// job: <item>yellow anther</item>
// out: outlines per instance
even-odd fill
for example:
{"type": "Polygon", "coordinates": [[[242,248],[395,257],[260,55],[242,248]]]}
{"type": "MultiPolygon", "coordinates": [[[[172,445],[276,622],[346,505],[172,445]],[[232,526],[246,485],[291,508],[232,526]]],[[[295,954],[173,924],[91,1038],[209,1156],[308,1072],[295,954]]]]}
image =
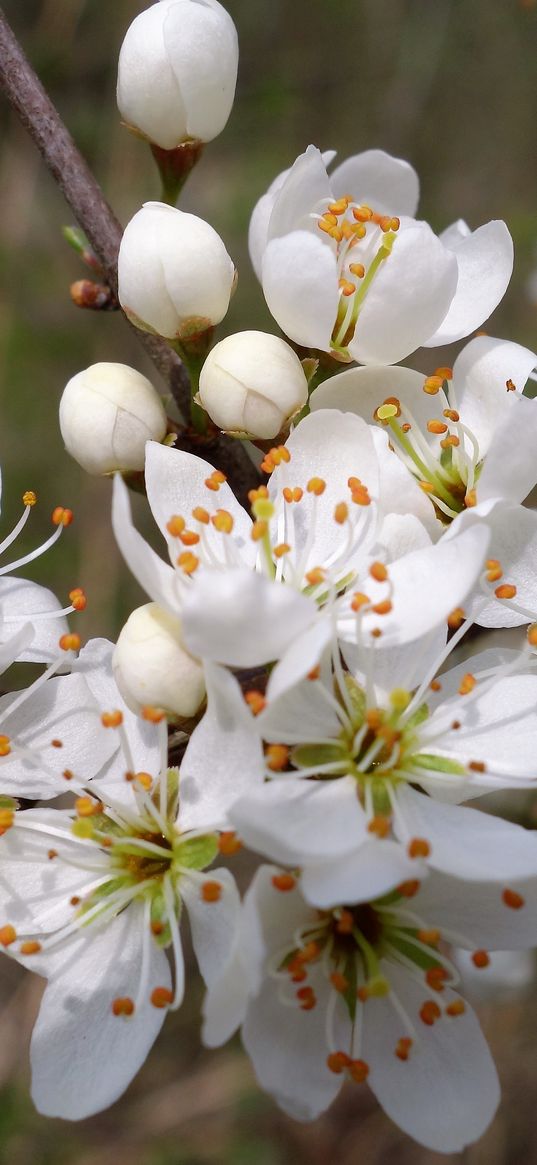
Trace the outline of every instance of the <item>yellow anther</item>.
{"type": "Polygon", "coordinates": [[[357,222],[364,223],[371,220],[373,217],[373,211],[366,204],[358,207],[354,207],[352,212],[354,217],[357,222]]]}
{"type": "Polygon", "coordinates": [[[243,844],[241,840],[234,831],[223,831],[220,835],[218,841],[218,849],[221,854],[225,856],[231,856],[236,853],[242,848],[243,844]]]}
{"type": "Polygon", "coordinates": [[[287,746],[280,744],[270,744],[266,750],[266,759],[267,767],[272,771],[282,771],[286,769],[289,761],[289,750],[287,746]]]}
{"type": "Polygon", "coordinates": [[[434,485],[430,482],[425,480],[420,480],[418,483],[423,492],[430,494],[434,493],[435,489],[434,485]]]}
{"type": "Polygon", "coordinates": [[[460,695],[464,695],[468,694],[473,691],[476,685],[476,680],[474,676],[470,673],[466,673],[463,677],[459,686],[458,691],[460,695]]]}
{"type": "Polygon", "coordinates": [[[408,843],[407,850],[408,855],[411,859],[420,858],[426,858],[430,855],[431,849],[429,842],[425,839],[421,838],[414,838],[408,843]]]}
{"type": "Polygon", "coordinates": [[[330,204],[328,208],[328,213],[335,216],[339,216],[345,213],[348,207],[350,199],[347,197],[343,197],[338,200],[330,204]]]}
{"type": "Polygon", "coordinates": [[[166,528],[169,534],[174,537],[180,537],[186,526],[186,521],[181,515],[173,515],[167,523],[166,528]]]}
{"type": "Polygon", "coordinates": [[[351,609],[356,612],[360,610],[363,607],[372,603],[370,597],[365,594],[360,592],[355,592],[352,598],[351,605],[351,609]]]}
{"type": "Polygon", "coordinates": [[[316,496],[320,496],[325,491],[326,487],[326,482],[322,478],[318,477],[312,477],[307,484],[307,491],[314,494],[316,496]]]}
{"type": "Polygon", "coordinates": [[[193,531],[186,529],[178,536],[183,545],[188,546],[195,545],[199,543],[200,539],[200,535],[193,531]]]}
{"type": "Polygon", "coordinates": [[[426,378],[423,385],[423,391],[429,395],[437,395],[443,385],[443,377],[435,374],[426,378]]]}
{"type": "Polygon", "coordinates": [[[361,279],[365,276],[365,268],[363,264],[359,263],[350,263],[349,266],[349,271],[358,278],[361,279]]]}
{"type": "Polygon", "coordinates": [[[54,509],[52,516],[52,521],[55,526],[68,526],[74,521],[74,515],[72,510],[59,506],[54,509]]]}
{"type": "Polygon", "coordinates": [[[75,804],[75,809],[78,816],[82,818],[87,818],[99,814],[102,809],[102,805],[88,796],[84,796],[76,799],[75,804]]]}
{"type": "Polygon", "coordinates": [[[147,791],[151,790],[153,786],[153,778],[149,773],[141,771],[136,773],[134,777],[135,782],[142,788],[147,791]]]}
{"type": "Polygon", "coordinates": [[[216,469],[204,482],[205,486],[210,490],[215,492],[219,490],[221,485],[226,481],[226,475],[216,469]]]}
{"type": "Polygon", "coordinates": [[[0,737],[0,757],[9,755],[11,751],[11,744],[9,736],[2,734],[0,737]]]}
{"type": "Polygon", "coordinates": [[[219,509],[216,514],[211,517],[211,523],[217,531],[228,534],[232,532],[234,520],[231,514],[227,511],[223,509],[219,509]]]}
{"type": "Polygon", "coordinates": [[[326,223],[331,227],[337,226],[338,224],[337,216],[329,211],[323,213],[322,220],[326,223]]]}
{"type": "Polygon", "coordinates": [[[390,832],[391,826],[391,822],[389,817],[378,814],[373,817],[368,823],[367,829],[371,833],[375,834],[377,837],[382,838],[386,837],[390,832]]]}
{"type": "Polygon", "coordinates": [[[356,286],[351,282],[344,278],[339,278],[339,287],[344,297],[348,297],[352,295],[356,292],[356,286]]]}
{"type": "Polygon", "coordinates": [[[446,433],[448,430],[448,426],[444,423],[438,420],[433,419],[427,422],[427,430],[432,434],[436,435],[446,433]]]}
{"type": "Polygon", "coordinates": [[[256,489],[253,489],[248,492],[248,498],[252,506],[259,498],[269,498],[269,493],[267,488],[264,484],[256,489]]]}
{"type": "Polygon", "coordinates": [[[306,573],[305,577],[308,583],[313,586],[321,584],[326,579],[326,572],[320,567],[316,567],[306,573]]]}
{"type": "Polygon", "coordinates": [[[452,630],[457,630],[462,624],[466,616],[463,607],[457,607],[447,616],[447,625],[452,630]]]}
{"type": "Polygon", "coordinates": [[[339,524],[343,524],[347,521],[349,514],[348,506],[345,502],[341,502],[336,505],[334,512],[334,517],[335,521],[339,524]]]}
{"type": "Polygon", "coordinates": [[[262,540],[268,532],[268,522],[262,519],[258,519],[253,524],[251,530],[251,539],[255,542],[262,540]]]}
{"type": "Polygon", "coordinates": [[[506,390],[509,392],[516,392],[516,386],[511,378],[509,378],[506,382],[506,390]]]}
{"type": "Polygon", "coordinates": [[[34,506],[37,502],[37,497],[36,493],[32,490],[28,490],[24,492],[22,499],[24,505],[30,507],[34,506]]]}
{"type": "Polygon", "coordinates": [[[244,693],[244,699],[254,716],[258,715],[262,712],[266,705],[266,700],[262,692],[255,690],[250,690],[244,693]]]}
{"type": "Polygon", "coordinates": [[[220,900],[222,893],[222,884],[215,880],[207,880],[202,884],[201,891],[201,897],[204,902],[209,903],[214,903],[220,900]]]}
{"type": "Polygon", "coordinates": [[[22,956],[29,956],[35,954],[41,951],[42,947],[41,943],[36,940],[27,940],[21,944],[19,949],[22,956]]]}
{"type": "Polygon", "coordinates": [[[455,410],[449,408],[443,409],[443,414],[445,417],[453,422],[457,422],[461,419],[459,413],[455,410]]]}
{"type": "Polygon", "coordinates": [[[458,447],[460,444],[460,440],[458,436],[452,434],[440,441],[440,446],[445,449],[452,447],[458,447]]]}
{"type": "Polygon", "coordinates": [[[198,506],[193,509],[192,513],[192,517],[197,521],[205,525],[209,524],[210,516],[207,510],[200,506],[198,506]]]}
{"type": "Polygon", "coordinates": [[[528,629],[527,638],[529,645],[533,647],[537,647],[537,624],[533,623],[528,629]]]}
{"type": "Polygon", "coordinates": [[[132,1016],[135,1010],[135,1005],[133,1000],[129,997],[116,997],[112,1003],[112,1011],[115,1016],[132,1016]]]}
{"type": "Polygon", "coordinates": [[[282,492],[284,499],[287,503],[298,503],[302,499],[303,495],[303,491],[300,487],[296,487],[290,488],[285,486],[282,492]]]}
{"type": "Polygon", "coordinates": [[[78,587],[70,591],[68,596],[71,603],[75,610],[80,611],[85,609],[87,605],[87,599],[84,590],[78,587]]]}
{"type": "Polygon", "coordinates": [[[381,582],[386,581],[388,577],[388,570],[384,563],[376,561],[369,566],[369,573],[376,581],[381,582]]]}
{"type": "Polygon", "coordinates": [[[75,633],[67,633],[62,635],[59,641],[59,646],[62,651],[79,651],[81,644],[81,639],[79,635],[75,633]]]}
{"type": "Polygon", "coordinates": [[[461,998],[451,1001],[446,1008],[446,1014],[450,1017],[455,1017],[464,1014],[466,1010],[466,1006],[464,1001],[461,998]]]}
{"type": "Polygon", "coordinates": [[[492,558],[486,561],[486,581],[493,582],[499,581],[503,574],[503,572],[500,561],[492,558]]]}
{"type": "Polygon", "coordinates": [[[193,552],[185,551],[178,556],[177,560],[177,564],[184,574],[190,575],[194,573],[198,567],[200,560],[193,552]]]}
{"type": "Polygon", "coordinates": [[[141,708],[141,715],[143,719],[151,723],[156,724],[162,722],[165,718],[165,714],[162,709],[151,705],[146,705],[141,708]]]}
{"type": "Polygon", "coordinates": [[[497,598],[501,600],[511,599],[515,597],[517,593],[517,587],[511,584],[502,584],[496,588],[494,593],[497,598]]]}
{"type": "Polygon", "coordinates": [[[0,944],[5,947],[10,945],[16,941],[17,935],[14,927],[10,923],[0,927],[0,944]]]}
{"type": "Polygon", "coordinates": [[[119,710],[115,710],[110,712],[103,712],[101,716],[101,722],[104,727],[109,728],[117,728],[123,723],[123,713],[119,710]]]}
{"type": "Polygon", "coordinates": [[[170,1005],[173,1001],[174,996],[172,991],[167,987],[159,986],[154,988],[150,997],[150,1001],[153,1006],[158,1009],[162,1009],[170,1005]]]}
{"type": "Polygon", "coordinates": [[[453,371],[451,367],[442,366],[436,369],[434,375],[439,378],[443,381],[445,380],[450,381],[453,377],[453,371]]]}
{"type": "Polygon", "coordinates": [[[291,548],[289,544],[285,543],[279,543],[274,547],[273,552],[274,558],[278,559],[289,553],[291,548]]]}
{"type": "Polygon", "coordinates": [[[477,503],[477,497],[475,488],[470,490],[466,493],[464,501],[467,508],[473,508],[477,503]]]}
{"type": "Polygon", "coordinates": [[[0,837],[4,834],[13,826],[15,818],[15,813],[13,808],[0,808],[0,837]]]}
{"type": "Polygon", "coordinates": [[[386,615],[391,612],[393,606],[391,600],[386,599],[372,606],[372,610],[375,614],[382,615],[386,615]]]}

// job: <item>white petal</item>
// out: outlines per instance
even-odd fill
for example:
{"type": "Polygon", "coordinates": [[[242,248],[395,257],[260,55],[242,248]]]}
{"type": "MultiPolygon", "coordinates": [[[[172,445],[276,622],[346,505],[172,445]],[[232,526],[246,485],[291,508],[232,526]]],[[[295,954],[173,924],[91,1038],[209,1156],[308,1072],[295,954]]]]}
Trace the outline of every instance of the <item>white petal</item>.
{"type": "Polygon", "coordinates": [[[271,314],[287,336],[302,345],[329,351],[332,332],[336,320],[339,298],[335,255],[323,241],[301,229],[270,241],[263,255],[262,272],[263,291],[271,314]]]}
{"type": "Polygon", "coordinates": [[[537,884],[534,878],[505,887],[492,882],[472,882],[467,884],[447,875],[431,870],[428,878],[420,884],[419,890],[412,902],[412,908],[425,924],[439,927],[448,939],[470,950],[528,949],[535,946],[537,941],[537,884]],[[521,896],[522,904],[517,908],[507,906],[503,900],[503,892],[507,887],[521,896]]]}
{"type": "Polygon", "coordinates": [[[349,158],[331,172],[331,185],[336,199],[348,193],[352,194],[355,200],[370,207],[377,213],[414,216],[417,208],[419,196],[419,179],[413,167],[406,161],[392,156],[381,150],[371,149],[349,158]]]}
{"type": "Polygon", "coordinates": [[[330,618],[321,614],[315,623],[292,643],[282,658],[274,667],[270,674],[266,693],[268,704],[258,723],[263,725],[263,736],[285,742],[281,733],[293,733],[293,742],[296,738],[297,725],[303,728],[305,737],[309,738],[310,729],[314,732],[315,737],[324,739],[339,731],[339,721],[333,709],[316,686],[312,687],[311,682],[304,682],[309,673],[316,667],[333,634],[330,618]]]}
{"type": "MultiPolygon", "coordinates": [[[[426,347],[447,344],[466,336],[486,320],[504,296],[510,280],[513,266],[513,244],[511,236],[504,222],[500,220],[492,220],[453,245],[452,252],[456,256],[458,267],[458,280],[456,292],[450,308],[441,324],[426,343],[426,347]]],[[[447,240],[446,245],[451,248],[451,241],[447,240]]]]}
{"type": "MultiPolygon", "coordinates": [[[[501,581],[517,586],[517,593],[515,600],[532,613],[537,610],[537,515],[535,511],[520,505],[510,505],[501,501],[490,500],[460,514],[444,537],[448,540],[460,531],[475,527],[479,524],[487,525],[490,531],[490,555],[499,560],[505,570],[501,581]]],[[[518,626],[529,621],[529,617],[514,610],[509,602],[501,602],[494,597],[494,589],[492,585],[488,590],[492,599],[483,606],[483,589],[476,589],[463,605],[468,616],[475,618],[477,623],[484,627],[509,627],[518,626]]]]}
{"type": "Polygon", "coordinates": [[[352,852],[338,855],[334,860],[304,865],[301,875],[301,888],[305,898],[311,903],[321,908],[333,907],[344,902],[350,904],[370,901],[386,893],[402,882],[416,878],[416,862],[407,857],[403,848],[390,840],[367,840],[364,845],[352,852]]]}
{"type": "Polygon", "coordinates": [[[493,436],[477,486],[477,494],[479,501],[500,497],[512,502],[523,502],[537,481],[537,467],[535,463],[535,450],[537,442],[537,401],[515,394],[509,394],[511,399],[510,406],[501,426],[493,436]]]}
{"type": "Polygon", "coordinates": [[[365,814],[359,802],[356,783],[352,777],[339,778],[333,781],[311,781],[289,776],[268,783],[237,801],[231,811],[230,816],[234,826],[250,848],[286,865],[301,865],[305,862],[346,854],[369,838],[365,814]]]}
{"type": "Polygon", "coordinates": [[[389,651],[377,650],[375,646],[366,650],[359,645],[348,643],[342,643],[341,648],[344,659],[349,669],[358,681],[364,683],[366,675],[372,678],[379,700],[395,688],[402,688],[411,692],[416,688],[443,651],[447,640],[447,624],[440,626],[420,639],[395,647],[391,647],[389,651]]]}
{"type": "Polygon", "coordinates": [[[517,879],[533,876],[537,873],[537,838],[533,832],[512,823],[471,808],[439,803],[407,786],[401,786],[397,791],[397,804],[399,812],[395,814],[394,830],[403,843],[410,832],[412,836],[426,839],[432,848],[427,862],[432,867],[461,879],[483,881],[510,882],[517,879]],[[400,831],[400,821],[404,822],[404,828],[400,831]]]}
{"type": "Polygon", "coordinates": [[[514,394],[506,390],[507,380],[512,380],[518,393],[522,393],[531,372],[537,363],[537,355],[518,344],[480,335],[466,344],[454,363],[452,385],[461,419],[472,431],[478,440],[481,458],[487,453],[494,434],[502,425],[511,407],[514,394]]]}
{"type": "MultiPolygon", "coordinates": [[[[371,429],[379,461],[380,473],[380,506],[382,515],[397,515],[416,518],[434,541],[440,536],[441,528],[430,501],[419,486],[413,474],[408,471],[394,450],[389,448],[389,437],[386,431],[376,427],[371,429]]],[[[380,540],[385,543],[386,539],[385,533],[381,529],[380,540]]],[[[399,557],[392,546],[391,559],[399,557]]]]}
{"type": "Polygon", "coordinates": [[[205,669],[208,698],[208,706],[205,715],[192,734],[181,766],[179,823],[182,830],[223,827],[227,824],[229,808],[233,802],[263,779],[264,764],[260,736],[251,712],[244,700],[240,686],[230,673],[214,665],[207,664],[205,669]]]}
{"type": "Polygon", "coordinates": [[[2,619],[0,638],[2,643],[16,634],[21,628],[23,622],[32,622],[32,616],[38,614],[42,616],[33,623],[34,631],[32,641],[18,656],[19,661],[38,663],[50,663],[59,656],[58,644],[60,637],[69,630],[66,618],[53,615],[62,608],[53,592],[29,580],[4,575],[0,580],[0,612],[2,619]],[[43,613],[49,613],[53,616],[49,619],[43,618],[43,613]]]}
{"type": "Polygon", "coordinates": [[[121,1095],[143,1063],[161,1027],[166,1011],[152,1006],[149,998],[153,987],[170,987],[170,972],[165,954],[151,939],[147,998],[131,1017],[114,1016],[111,1009],[114,997],[136,997],[139,979],[142,944],[142,905],[132,905],[106,927],[88,932],[80,939],[64,974],[56,976],[48,984],[33,1035],[31,1048],[33,1101],[40,1113],[72,1120],[84,1118],[110,1105],[121,1095]]]}
{"type": "Polygon", "coordinates": [[[264,576],[242,568],[230,569],[226,572],[205,571],[185,595],[182,614],[185,646],[196,656],[237,667],[248,667],[261,665],[279,658],[291,642],[308,628],[314,620],[317,612],[314,601],[282,583],[273,582],[264,576]]]}
{"type": "Polygon", "coordinates": [[[170,6],[164,20],[163,29],[166,52],[179,89],[185,100],[187,115],[187,128],[189,137],[206,142],[211,141],[225,126],[233,106],[238,60],[237,34],[233,22],[220,4],[215,12],[208,5],[177,3],[170,6]]]}
{"type": "Polygon", "coordinates": [[[325,978],[317,968],[313,968],[309,980],[317,996],[317,1005],[308,1012],[298,1007],[284,1007],[279,998],[280,983],[269,977],[265,980],[260,992],[250,1004],[243,1029],[244,1046],[251,1059],[260,1086],[272,1095],[285,1112],[299,1120],[312,1120],[332,1102],[341,1085],[341,1078],[330,1072],[325,1062],[328,1052],[325,1031],[325,1013],[330,989],[325,978]]]}
{"type": "Polygon", "coordinates": [[[444,247],[425,222],[402,226],[394,243],[392,252],[382,265],[367,293],[359,318],[354,339],[348,347],[353,358],[363,364],[394,364],[425,343],[446,316],[457,286],[457,262],[453,254],[444,247]]]}
{"type": "Polygon", "coordinates": [[[114,480],[112,507],[112,525],[119,548],[129,568],[149,597],[175,613],[178,606],[175,589],[175,574],[172,568],[157,555],[133,526],[128,491],[120,475],[116,474],[114,480]]]}
{"type": "Polygon", "coordinates": [[[216,902],[207,902],[202,899],[199,881],[190,879],[186,874],[181,881],[181,895],[188,912],[194,950],[201,974],[208,988],[213,987],[231,955],[233,950],[239,918],[240,900],[237,888],[232,875],[227,869],[212,868],[208,876],[219,883],[222,889],[221,897],[216,902]]]}
{"type": "MultiPolygon", "coordinates": [[[[388,974],[394,990],[413,1021],[419,1024],[419,1040],[415,1041],[407,1061],[401,1061],[394,1053],[401,1030],[401,1022],[388,998],[369,1000],[363,1010],[364,1021],[363,1058],[370,1064],[369,1084],[386,1113],[407,1133],[429,1149],[449,1153],[459,1152],[483,1133],[494,1115],[499,1099],[499,1086],[492,1058],[474,1013],[469,1007],[464,1014],[454,1017],[445,1016],[429,1028],[418,1019],[419,1011],[428,994],[406,971],[390,963],[388,974]]],[[[442,998],[448,1002],[459,997],[447,990],[442,998]]]]}
{"type": "Polygon", "coordinates": [[[323,212],[332,196],[331,186],[321,152],[314,146],[310,145],[304,153],[298,157],[288,172],[276,196],[268,228],[267,242],[298,230],[317,231],[315,220],[311,218],[312,211],[323,212]]]}

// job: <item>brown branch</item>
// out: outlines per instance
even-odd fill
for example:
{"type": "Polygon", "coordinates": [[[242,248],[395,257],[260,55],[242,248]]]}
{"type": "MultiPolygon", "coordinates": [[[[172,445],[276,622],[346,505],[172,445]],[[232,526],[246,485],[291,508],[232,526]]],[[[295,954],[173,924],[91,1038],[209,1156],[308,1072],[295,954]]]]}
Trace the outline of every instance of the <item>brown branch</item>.
{"type": "MultiPolygon", "coordinates": [[[[122,234],[122,227],[105,199],[97,182],[24,54],[8,23],[4,13],[0,8],[0,85],[38,149],[90,243],[102,266],[113,291],[117,293],[117,257],[122,234]]],[[[164,340],[134,328],[135,333],[168,386],[181,412],[188,417],[190,408],[190,387],[186,369],[164,340]]],[[[217,466],[224,469],[239,496],[243,499],[248,488],[257,483],[258,475],[245,449],[223,435],[211,441],[217,466]]],[[[182,440],[183,447],[189,442],[187,438],[182,440]]]]}

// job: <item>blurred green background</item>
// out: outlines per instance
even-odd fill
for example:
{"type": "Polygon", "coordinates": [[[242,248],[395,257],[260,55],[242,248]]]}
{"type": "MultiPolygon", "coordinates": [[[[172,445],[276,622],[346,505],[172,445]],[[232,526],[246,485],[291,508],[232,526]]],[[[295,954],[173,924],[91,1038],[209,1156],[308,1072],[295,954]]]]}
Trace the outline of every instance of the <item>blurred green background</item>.
{"type": "MultiPolygon", "coordinates": [[[[238,27],[242,53],[236,105],[227,129],[209,148],[188,184],[181,205],[208,219],[220,232],[239,269],[238,290],[220,334],[244,327],[271,327],[261,293],[248,265],[246,233],[251,207],[275,175],[311,142],[345,155],[379,146],[413,161],[422,178],[421,213],[438,229],[463,216],[473,228],[493,217],[505,217],[516,242],[516,264],[512,284],[487,330],[537,348],[537,308],[528,293],[528,281],[537,262],[537,5],[532,0],[230,0],[228,7],[238,27]]],[[[71,215],[18,122],[0,99],[0,365],[4,532],[18,516],[22,491],[33,487],[40,497],[23,544],[28,549],[48,535],[50,510],[58,503],[71,506],[77,515],[60,546],[25,572],[63,596],[76,584],[86,587],[90,606],[75,624],[85,638],[98,633],[116,637],[124,617],[143,597],[120,561],[109,528],[109,481],[89,479],[64,453],[57,425],[57,404],[68,377],[97,360],[124,360],[157,379],[120,315],[83,313],[71,304],[67,287],[85,273],[59,234],[71,215]]],[[[27,1096],[27,1041],[42,985],[3,959],[0,969],[0,1165],[261,1165],[356,1165],[428,1165],[448,1159],[421,1150],[389,1123],[364,1089],[347,1089],[328,1115],[308,1128],[291,1123],[259,1094],[238,1046],[210,1056],[198,1048],[198,987],[164,1034],[127,1096],[107,1113],[74,1127],[35,1116],[27,1096]]],[[[7,0],[3,9],[123,223],[147,200],[159,196],[156,170],[146,147],[120,127],[114,99],[116,59],[124,30],[144,4],[132,0],[7,0]]],[[[496,1049],[506,1095],[500,1116],[481,1144],[450,1160],[491,1165],[537,1162],[534,1111],[537,1100],[537,1004],[509,1004],[484,1018],[496,1049]]],[[[431,351],[421,366],[432,369],[440,357],[431,351]]]]}

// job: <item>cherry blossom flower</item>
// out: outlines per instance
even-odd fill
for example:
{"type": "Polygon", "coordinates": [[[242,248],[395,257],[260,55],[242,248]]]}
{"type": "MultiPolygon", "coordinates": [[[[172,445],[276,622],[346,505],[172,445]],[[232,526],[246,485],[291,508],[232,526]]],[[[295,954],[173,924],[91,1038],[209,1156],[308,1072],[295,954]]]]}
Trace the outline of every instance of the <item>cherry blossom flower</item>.
{"type": "Polygon", "coordinates": [[[505,293],[513,266],[513,242],[503,221],[490,222],[473,232],[460,220],[437,238],[427,223],[414,220],[418,191],[417,178],[409,165],[380,151],[370,151],[349,159],[328,177],[322,155],[311,145],[284,176],[280,176],[255,209],[250,230],[250,250],[271,313],[285,333],[298,344],[326,351],[342,361],[356,360],[364,364],[394,364],[422,345],[435,346],[467,336],[489,316],[505,293]]]}
{"type": "Polygon", "coordinates": [[[333,1101],[345,1079],[357,1084],[367,1083],[389,1116],[420,1143],[440,1152],[457,1152],[479,1137],[492,1119],[500,1096],[496,1072],[475,1015],[458,993],[459,973],[446,953],[446,942],[472,950],[476,966],[488,963],[488,950],[532,946],[537,932],[537,904],[534,881],[506,887],[460,882],[436,873],[424,883],[405,881],[391,893],[356,906],[349,904],[318,911],[305,902],[294,874],[274,866],[262,866],[256,875],[246,896],[235,949],[205,1001],[204,1041],[211,1047],[223,1042],[242,1021],[243,1043],[252,1060],[259,1083],[294,1119],[313,1120],[333,1101]]]}

